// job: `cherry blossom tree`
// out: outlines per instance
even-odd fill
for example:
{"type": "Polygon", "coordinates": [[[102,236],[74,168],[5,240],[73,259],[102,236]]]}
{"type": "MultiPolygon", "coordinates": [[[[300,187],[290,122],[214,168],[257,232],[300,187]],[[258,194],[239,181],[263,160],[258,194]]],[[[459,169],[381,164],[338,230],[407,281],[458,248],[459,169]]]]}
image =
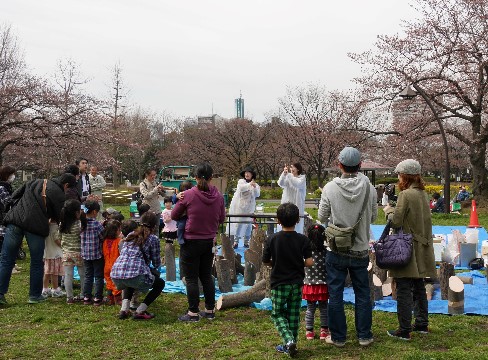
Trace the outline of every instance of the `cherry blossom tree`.
{"type": "MultiPolygon", "coordinates": [[[[359,54],[351,54],[352,59],[363,66],[364,75],[356,81],[371,93],[371,98],[381,102],[393,100],[407,85],[411,85],[416,92],[431,109],[431,121],[441,122],[446,134],[454,137],[466,146],[470,163],[473,171],[473,193],[477,196],[488,196],[488,182],[486,164],[486,146],[488,142],[488,13],[488,0],[414,0],[414,6],[420,15],[417,20],[404,22],[403,33],[399,34],[379,36],[372,50],[359,54]]],[[[437,125],[437,130],[424,133],[435,135],[441,133],[441,128],[437,125]]]]}

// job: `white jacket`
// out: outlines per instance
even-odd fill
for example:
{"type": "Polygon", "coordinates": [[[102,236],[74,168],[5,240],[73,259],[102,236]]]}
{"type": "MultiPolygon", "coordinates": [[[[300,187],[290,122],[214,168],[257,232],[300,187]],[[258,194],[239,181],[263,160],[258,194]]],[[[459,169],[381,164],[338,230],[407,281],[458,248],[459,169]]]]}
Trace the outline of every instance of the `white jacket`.
{"type": "MultiPolygon", "coordinates": [[[[295,204],[299,209],[299,214],[302,215],[304,214],[305,203],[306,193],[306,178],[303,174],[296,177],[289,173],[285,174],[284,171],[280,176],[278,181],[278,185],[283,188],[283,192],[281,202],[282,204],[288,202],[295,204]]],[[[295,228],[296,231],[303,234],[304,219],[300,217],[300,221],[295,228]]]]}
{"type": "MultiPolygon", "coordinates": [[[[235,193],[232,199],[229,209],[229,214],[246,214],[255,212],[256,202],[256,198],[260,196],[260,186],[256,183],[256,187],[252,187],[245,179],[240,179],[237,184],[237,188],[235,193]]],[[[226,233],[230,235],[236,235],[237,223],[230,223],[227,225],[227,229],[226,233]]],[[[230,218],[229,221],[251,221],[251,218],[242,218],[230,218]]]]}

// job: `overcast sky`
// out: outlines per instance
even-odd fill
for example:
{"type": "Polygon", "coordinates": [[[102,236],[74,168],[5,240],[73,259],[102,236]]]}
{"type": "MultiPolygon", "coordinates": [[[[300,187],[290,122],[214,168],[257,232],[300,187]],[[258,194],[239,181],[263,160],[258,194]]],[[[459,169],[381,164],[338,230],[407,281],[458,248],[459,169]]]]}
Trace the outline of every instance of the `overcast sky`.
{"type": "Polygon", "coordinates": [[[400,32],[401,19],[411,19],[416,15],[406,1],[378,0],[307,1],[277,0],[212,1],[198,0],[177,1],[89,0],[17,0],[1,2],[0,10],[0,24],[10,25],[18,38],[27,63],[35,74],[51,77],[55,71],[58,60],[70,58],[79,64],[84,77],[92,79],[87,88],[98,97],[108,96],[111,71],[116,63],[120,64],[125,85],[130,91],[129,102],[155,111],[165,112],[181,117],[210,114],[213,106],[214,113],[229,118],[235,116],[234,101],[242,90],[246,114],[256,120],[263,120],[265,113],[277,107],[277,99],[285,94],[287,86],[305,85],[309,83],[321,84],[330,89],[346,89],[354,86],[351,80],[361,69],[347,58],[347,52],[360,52],[371,48],[378,34],[390,34],[400,32]]]}

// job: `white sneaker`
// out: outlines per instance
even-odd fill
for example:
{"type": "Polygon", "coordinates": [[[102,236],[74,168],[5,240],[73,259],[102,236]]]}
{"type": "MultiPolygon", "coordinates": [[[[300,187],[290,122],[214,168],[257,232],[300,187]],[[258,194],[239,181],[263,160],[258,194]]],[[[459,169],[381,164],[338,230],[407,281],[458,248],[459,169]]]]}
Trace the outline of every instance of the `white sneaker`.
{"type": "Polygon", "coordinates": [[[335,345],[333,346],[339,347],[343,347],[345,346],[345,342],[336,341],[332,340],[331,335],[330,335],[326,337],[325,342],[328,344],[335,345]]]}
{"type": "Polygon", "coordinates": [[[373,338],[368,338],[370,339],[359,339],[359,344],[362,346],[368,346],[375,341],[374,340],[373,338]]]}
{"type": "Polygon", "coordinates": [[[50,289],[46,289],[48,290],[44,290],[41,295],[46,298],[50,297],[51,295],[52,297],[52,290],[50,289]]]}
{"type": "Polygon", "coordinates": [[[60,289],[56,289],[51,292],[51,296],[56,298],[59,297],[63,297],[67,294],[65,292],[60,289]]]}

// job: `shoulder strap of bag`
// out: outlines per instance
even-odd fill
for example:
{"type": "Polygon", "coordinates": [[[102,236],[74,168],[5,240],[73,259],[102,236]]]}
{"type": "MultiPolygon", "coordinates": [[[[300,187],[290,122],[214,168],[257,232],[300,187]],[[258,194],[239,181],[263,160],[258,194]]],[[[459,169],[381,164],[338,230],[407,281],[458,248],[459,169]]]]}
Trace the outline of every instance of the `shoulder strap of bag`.
{"type": "Polygon", "coordinates": [[[357,228],[358,227],[363,215],[365,211],[369,200],[370,189],[370,185],[371,184],[367,183],[366,190],[365,198],[363,203],[362,208],[357,221],[353,227],[355,231],[357,228]]]}
{"type": "Polygon", "coordinates": [[[47,179],[44,179],[42,190],[42,192],[41,194],[44,205],[47,211],[47,197],[46,193],[47,183],[47,179]]]}

